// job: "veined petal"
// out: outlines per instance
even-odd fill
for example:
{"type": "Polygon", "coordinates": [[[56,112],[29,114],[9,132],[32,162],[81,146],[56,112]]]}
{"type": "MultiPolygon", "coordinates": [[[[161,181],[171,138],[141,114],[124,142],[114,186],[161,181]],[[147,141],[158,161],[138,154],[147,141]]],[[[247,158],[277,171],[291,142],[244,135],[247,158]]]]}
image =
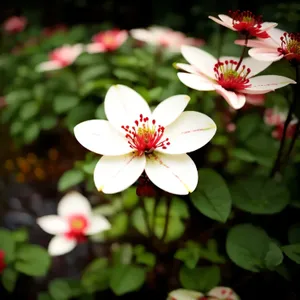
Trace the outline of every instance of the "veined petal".
{"type": "Polygon", "coordinates": [[[85,233],[88,235],[92,235],[97,233],[100,232],[107,230],[111,228],[111,225],[105,217],[98,215],[95,215],[91,216],[89,221],[90,223],[85,233]]]}
{"type": "Polygon", "coordinates": [[[207,17],[209,18],[215,22],[230,29],[234,31],[236,31],[236,30],[232,25],[231,23],[231,25],[224,22],[224,21],[212,16],[207,17]]]}
{"type": "Polygon", "coordinates": [[[183,45],[181,48],[181,52],[184,57],[190,64],[194,66],[204,75],[213,79],[215,78],[214,67],[214,66],[217,62],[217,59],[207,52],[198,48],[191,46],[183,45]]]}
{"type": "Polygon", "coordinates": [[[153,152],[152,154],[147,156],[147,161],[145,171],[150,180],[157,186],[161,189],[173,194],[185,195],[194,191],[197,185],[198,181],[198,174],[196,166],[192,159],[186,154],[181,154],[173,155],[162,153],[157,152],[153,152]]]}
{"type": "Polygon", "coordinates": [[[146,101],[137,92],[130,88],[126,86],[122,85],[113,85],[108,91],[105,97],[104,106],[106,115],[109,122],[118,130],[123,131],[121,127],[128,125],[130,126],[134,125],[134,121],[139,119],[140,113],[145,117],[150,117],[151,113],[150,109],[146,101]]]}
{"type": "Polygon", "coordinates": [[[261,24],[261,26],[260,30],[263,31],[267,31],[277,26],[279,24],[272,22],[265,22],[261,24]]]}
{"type": "Polygon", "coordinates": [[[94,173],[94,181],[98,191],[102,191],[107,194],[112,194],[120,192],[124,190],[133,184],[139,177],[142,173],[145,168],[146,160],[144,155],[138,156],[134,153],[124,155],[116,156],[104,156],[100,159],[95,168],[94,173]]]}
{"type": "Polygon", "coordinates": [[[49,244],[48,247],[48,251],[51,256],[56,256],[63,255],[73,250],[77,244],[75,239],[70,239],[63,236],[55,236],[55,237],[51,239],[49,244]]]}
{"type": "Polygon", "coordinates": [[[61,64],[55,61],[49,61],[41,63],[36,67],[36,71],[41,72],[46,71],[57,70],[63,68],[61,64]]]}
{"type": "Polygon", "coordinates": [[[260,76],[257,76],[248,80],[251,85],[252,86],[243,90],[245,93],[260,92],[268,90],[271,91],[285,86],[289,84],[295,84],[297,83],[293,80],[287,77],[276,75],[264,75],[260,76]]]}
{"type": "Polygon", "coordinates": [[[171,154],[179,154],[191,152],[196,150],[202,147],[210,141],[216,132],[216,125],[213,120],[206,115],[198,112],[192,111],[186,111],[181,114],[173,123],[166,127],[164,134],[165,137],[169,138],[171,144],[165,149],[158,148],[156,151],[171,154]]]}
{"type": "Polygon", "coordinates": [[[249,75],[250,76],[252,77],[261,72],[271,65],[273,63],[270,61],[258,61],[255,59],[251,57],[248,57],[243,59],[242,64],[246,66],[246,68],[250,68],[251,71],[249,75]]]}
{"type": "Polygon", "coordinates": [[[216,297],[217,299],[224,300],[230,299],[231,300],[239,300],[239,296],[230,288],[226,287],[219,286],[221,287],[216,287],[209,291],[207,295],[211,297],[216,297]]]}
{"type": "Polygon", "coordinates": [[[199,72],[196,67],[188,64],[180,63],[176,63],[175,65],[177,69],[178,69],[194,74],[199,74],[199,72]]]}
{"type": "Polygon", "coordinates": [[[157,124],[165,127],[175,121],[182,113],[186,107],[190,99],[190,97],[186,95],[177,95],[168,98],[161,102],[154,110],[152,114],[152,119],[155,119],[157,124]]]}
{"type": "Polygon", "coordinates": [[[58,215],[62,217],[68,217],[77,214],[83,215],[87,216],[87,217],[91,215],[91,207],[89,202],[87,198],[82,195],[78,192],[74,191],[70,191],[72,192],[67,193],[60,201],[57,208],[58,211],[58,215]]]}
{"type": "Polygon", "coordinates": [[[229,91],[225,89],[220,86],[219,85],[216,89],[216,92],[223,96],[224,98],[232,108],[236,109],[236,110],[241,108],[245,105],[246,101],[246,98],[244,94],[237,92],[229,91]]]}
{"type": "Polygon", "coordinates": [[[205,295],[201,293],[196,291],[190,290],[181,289],[177,289],[169,293],[168,298],[168,300],[170,299],[175,300],[197,300],[202,299],[200,298],[204,296],[205,295]]]}
{"type": "Polygon", "coordinates": [[[281,54],[274,48],[253,48],[248,51],[248,54],[256,60],[261,61],[267,61],[272,62],[277,61],[283,58],[283,54],[281,54]]]}
{"type": "Polygon", "coordinates": [[[47,215],[49,216],[44,216],[37,219],[36,221],[39,226],[46,232],[53,235],[56,235],[64,233],[68,231],[69,227],[68,222],[67,224],[66,220],[59,216],[53,215],[47,215]]]}
{"type": "Polygon", "coordinates": [[[215,90],[215,86],[213,82],[209,80],[202,75],[191,74],[187,73],[179,72],[177,75],[180,81],[187,86],[193,89],[200,91],[211,91],[215,90]]]}
{"type": "Polygon", "coordinates": [[[115,129],[108,121],[104,120],[88,120],[90,121],[85,121],[75,126],[74,131],[75,136],[81,145],[89,150],[98,154],[105,155],[112,155],[110,156],[126,154],[132,151],[132,150],[129,146],[128,142],[125,137],[125,130],[123,134],[115,129]]]}

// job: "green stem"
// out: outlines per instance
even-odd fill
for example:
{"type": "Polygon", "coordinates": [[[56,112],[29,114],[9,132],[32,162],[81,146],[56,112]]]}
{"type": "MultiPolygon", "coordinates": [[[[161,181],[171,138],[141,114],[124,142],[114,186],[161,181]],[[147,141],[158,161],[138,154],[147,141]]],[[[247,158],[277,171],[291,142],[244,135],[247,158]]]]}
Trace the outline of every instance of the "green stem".
{"type": "Polygon", "coordinates": [[[149,216],[145,205],[144,198],[145,197],[140,197],[140,201],[141,207],[142,208],[144,217],[147,230],[148,234],[148,236],[151,236],[152,235],[151,228],[149,222],[149,216]]]}
{"type": "Polygon", "coordinates": [[[170,218],[170,214],[171,202],[172,198],[169,196],[167,196],[166,203],[166,213],[164,227],[162,236],[161,241],[164,241],[167,235],[169,222],[170,218]]]}

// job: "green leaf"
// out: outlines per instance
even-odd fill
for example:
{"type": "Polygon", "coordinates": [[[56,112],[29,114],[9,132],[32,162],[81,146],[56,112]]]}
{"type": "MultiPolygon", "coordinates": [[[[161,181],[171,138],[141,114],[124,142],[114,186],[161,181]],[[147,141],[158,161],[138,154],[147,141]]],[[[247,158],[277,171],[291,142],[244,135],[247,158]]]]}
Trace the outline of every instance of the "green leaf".
{"type": "Polygon", "coordinates": [[[53,100],[53,107],[55,112],[59,114],[62,113],[66,112],[75,107],[79,104],[80,100],[81,99],[77,96],[73,95],[57,95],[53,100]]]}
{"type": "Polygon", "coordinates": [[[115,294],[119,296],[124,294],[138,290],[142,286],[145,281],[146,276],[146,272],[144,268],[132,265],[118,265],[113,268],[113,271],[111,275],[110,283],[110,287],[115,294]]]}
{"type": "Polygon", "coordinates": [[[81,170],[73,169],[72,170],[66,171],[60,178],[58,184],[58,190],[61,191],[65,191],[70,188],[80,183],[84,180],[84,174],[81,170]]]}
{"type": "Polygon", "coordinates": [[[200,254],[201,252],[200,247],[197,243],[193,242],[189,242],[191,243],[187,243],[187,247],[182,249],[178,249],[175,254],[174,257],[184,262],[185,266],[190,269],[194,269],[196,266],[200,258],[200,254]]]}
{"type": "Polygon", "coordinates": [[[123,235],[127,232],[128,224],[129,223],[128,216],[126,213],[127,212],[121,212],[116,215],[115,215],[111,221],[111,229],[107,231],[106,232],[106,236],[109,238],[116,238],[123,235]]]}
{"type": "Polygon", "coordinates": [[[9,93],[10,94],[5,95],[5,100],[8,105],[19,105],[25,102],[26,101],[31,99],[31,94],[29,90],[21,89],[20,90],[16,90],[9,93]]]}
{"type": "Polygon", "coordinates": [[[221,176],[214,171],[210,169],[200,169],[199,172],[199,183],[195,191],[190,195],[192,202],[199,211],[205,215],[215,220],[225,223],[230,214],[231,208],[231,197],[227,186],[225,182],[221,176]]]}
{"type": "Polygon", "coordinates": [[[45,276],[47,273],[50,266],[51,259],[47,251],[39,246],[35,245],[22,245],[17,252],[17,257],[15,265],[16,270],[27,275],[32,276],[45,276]]]}
{"type": "Polygon", "coordinates": [[[288,240],[290,244],[296,244],[300,243],[300,224],[298,223],[299,224],[295,224],[289,228],[288,233],[288,240]]]}
{"type": "Polygon", "coordinates": [[[258,175],[257,177],[247,178],[238,180],[235,184],[231,186],[231,192],[234,205],[240,209],[251,213],[260,214],[273,214],[277,213],[281,211],[286,207],[289,202],[289,193],[287,189],[283,184],[279,184],[271,179],[267,179],[258,175]]]}
{"type": "Polygon", "coordinates": [[[256,161],[256,159],[254,155],[252,153],[245,149],[239,148],[234,148],[231,153],[231,156],[232,154],[233,158],[236,158],[246,162],[251,162],[249,163],[256,161]]]}
{"type": "Polygon", "coordinates": [[[300,243],[296,244],[288,245],[281,247],[281,248],[285,254],[287,256],[292,260],[298,264],[300,264],[300,243]]]}
{"type": "Polygon", "coordinates": [[[40,121],[40,125],[42,129],[47,130],[51,129],[56,126],[57,122],[57,118],[54,116],[43,116],[40,121]]]}
{"type": "Polygon", "coordinates": [[[0,229],[0,248],[5,254],[5,261],[7,264],[14,260],[15,258],[16,244],[12,234],[9,230],[4,229],[0,229]]]}
{"type": "Polygon", "coordinates": [[[50,295],[46,292],[41,292],[43,293],[39,293],[38,298],[38,300],[53,300],[50,295]]]}
{"type": "Polygon", "coordinates": [[[132,188],[129,188],[123,192],[123,204],[124,208],[129,209],[130,209],[136,206],[139,200],[138,196],[136,194],[136,188],[130,187],[132,188]]]}
{"type": "Polygon", "coordinates": [[[25,228],[20,228],[18,229],[13,231],[12,234],[14,240],[19,243],[23,243],[27,241],[28,241],[28,230],[25,228]]]}
{"type": "Polygon", "coordinates": [[[95,117],[98,119],[102,119],[105,120],[107,119],[106,116],[104,108],[104,103],[101,103],[98,107],[95,113],[95,117]]]}
{"type": "Polygon", "coordinates": [[[179,277],[181,283],[184,289],[195,290],[203,292],[207,292],[208,291],[219,284],[221,278],[219,266],[204,267],[200,267],[192,269],[186,268],[188,267],[183,266],[180,270],[179,277]]]}
{"type": "Polygon", "coordinates": [[[48,289],[49,289],[49,293],[54,300],[67,300],[71,298],[72,296],[72,292],[67,280],[63,279],[54,279],[54,280],[50,282],[48,289]]]}
{"type": "Polygon", "coordinates": [[[136,258],[136,262],[139,264],[143,264],[152,268],[153,267],[154,267],[156,262],[156,258],[154,254],[149,252],[145,252],[137,254],[136,258]]]}
{"type": "Polygon", "coordinates": [[[91,262],[85,269],[81,279],[82,284],[86,291],[90,293],[93,293],[97,291],[101,291],[106,289],[109,287],[109,283],[110,269],[108,265],[108,259],[106,258],[98,258],[91,262]]]}
{"type": "Polygon", "coordinates": [[[254,133],[259,130],[259,128],[262,122],[261,116],[260,115],[256,113],[251,113],[253,114],[247,114],[240,118],[237,122],[236,127],[237,125],[236,132],[237,136],[239,140],[244,141],[245,141],[254,133]]]}
{"type": "Polygon", "coordinates": [[[32,142],[39,136],[40,130],[39,124],[36,122],[30,124],[26,127],[25,128],[25,132],[24,130],[23,136],[24,142],[28,144],[32,142]]]}
{"type": "Polygon", "coordinates": [[[105,65],[94,65],[86,68],[82,71],[78,77],[78,80],[83,83],[97,78],[98,77],[100,77],[105,74],[109,71],[109,68],[105,65]]]}
{"type": "Polygon", "coordinates": [[[38,114],[39,110],[39,107],[37,103],[38,102],[32,101],[28,102],[26,102],[21,108],[19,114],[21,119],[23,120],[27,120],[33,117],[38,114]]]}
{"type": "Polygon", "coordinates": [[[135,82],[139,80],[139,75],[129,70],[120,68],[116,68],[118,69],[114,69],[113,74],[119,79],[126,80],[130,81],[135,82]]]}
{"type": "Polygon", "coordinates": [[[266,268],[270,269],[274,268],[282,262],[282,258],[278,250],[278,246],[272,241],[265,231],[252,225],[248,224],[242,224],[234,227],[229,231],[226,242],[226,250],[229,257],[232,261],[240,267],[253,272],[258,272],[266,268]]]}
{"type": "Polygon", "coordinates": [[[18,275],[17,271],[11,268],[7,267],[6,267],[1,274],[1,281],[3,286],[8,292],[12,292],[15,288],[16,283],[18,275]]]}
{"type": "Polygon", "coordinates": [[[127,243],[115,247],[115,249],[113,249],[113,258],[112,258],[114,266],[115,265],[127,265],[131,264],[133,257],[133,248],[131,244],[127,243]]]}

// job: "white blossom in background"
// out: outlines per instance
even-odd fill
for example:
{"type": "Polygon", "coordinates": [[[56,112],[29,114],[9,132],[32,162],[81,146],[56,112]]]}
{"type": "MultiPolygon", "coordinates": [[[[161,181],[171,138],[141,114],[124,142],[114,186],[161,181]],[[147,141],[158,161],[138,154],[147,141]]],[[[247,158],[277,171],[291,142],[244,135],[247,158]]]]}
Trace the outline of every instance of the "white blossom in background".
{"type": "Polygon", "coordinates": [[[179,63],[175,65],[188,73],[179,72],[178,76],[181,82],[187,86],[196,90],[203,91],[215,91],[223,97],[233,109],[239,109],[245,105],[247,99],[247,95],[252,94],[265,94],[274,90],[285,86],[289,84],[295,84],[295,81],[287,77],[276,75],[270,75],[254,76],[267,68],[273,62],[268,62],[258,61],[250,57],[244,58],[241,64],[238,57],[225,56],[217,59],[207,52],[191,46],[182,46],[182,55],[191,65],[179,63]]]}
{"type": "Polygon", "coordinates": [[[74,62],[77,58],[84,50],[84,46],[81,44],[77,44],[73,45],[65,45],[50,52],[49,56],[49,60],[40,64],[36,67],[36,70],[41,72],[46,71],[56,70],[64,68],[74,63],[74,62]]]}
{"type": "Polygon", "coordinates": [[[157,26],[152,26],[146,29],[141,28],[139,29],[133,29],[129,32],[133,38],[139,41],[156,46],[160,46],[169,50],[173,52],[180,52],[180,47],[183,45],[187,45],[200,46],[204,44],[204,40],[201,39],[191,38],[188,37],[184,34],[182,32],[174,31],[170,28],[157,26]]]}
{"type": "Polygon", "coordinates": [[[103,155],[96,166],[94,172],[94,181],[98,190],[108,194],[116,193],[124,190],[136,182],[144,170],[148,177],[156,186],[170,193],[183,195],[193,192],[197,185],[198,179],[197,169],[193,161],[186,153],[194,151],[202,147],[209,142],[216,132],[216,125],[209,117],[201,113],[193,111],[184,111],[190,99],[187,95],[178,95],[170,97],[162,102],[151,112],[148,104],[139,94],[129,87],[122,85],[115,85],[110,88],[106,95],[104,102],[105,113],[108,120],[91,120],[80,123],[74,129],[75,136],[81,145],[93,152],[103,155]]]}
{"type": "Polygon", "coordinates": [[[62,255],[73,250],[78,243],[85,241],[87,235],[91,235],[110,229],[111,226],[107,219],[99,215],[93,215],[89,201],[84,196],[77,192],[73,191],[65,195],[60,201],[57,208],[58,215],[50,215],[41,217],[37,219],[37,224],[46,232],[55,236],[50,242],[48,248],[49,254],[53,256],[62,255]]]}

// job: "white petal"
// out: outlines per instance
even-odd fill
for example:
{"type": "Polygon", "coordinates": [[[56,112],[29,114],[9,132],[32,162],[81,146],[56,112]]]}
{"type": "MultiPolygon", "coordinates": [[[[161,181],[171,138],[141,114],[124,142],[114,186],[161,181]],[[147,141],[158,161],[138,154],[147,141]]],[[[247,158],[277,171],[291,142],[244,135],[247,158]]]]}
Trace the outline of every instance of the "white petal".
{"type": "Polygon", "coordinates": [[[228,91],[220,86],[219,85],[216,89],[216,92],[223,96],[224,98],[232,108],[236,109],[236,110],[241,108],[245,105],[246,101],[246,98],[244,94],[236,92],[230,91],[228,91]]]}
{"type": "Polygon", "coordinates": [[[279,24],[272,22],[265,22],[261,24],[261,26],[260,30],[263,31],[267,31],[277,26],[279,24]]]}
{"type": "Polygon", "coordinates": [[[181,114],[173,123],[166,127],[164,136],[170,139],[170,145],[166,147],[168,148],[160,150],[158,147],[157,151],[170,154],[179,154],[191,152],[196,150],[202,147],[210,141],[216,132],[216,125],[213,120],[206,115],[198,112],[192,111],[186,111],[181,114]]]}
{"type": "Polygon", "coordinates": [[[113,85],[108,91],[105,97],[104,106],[106,115],[109,122],[118,130],[123,131],[121,126],[125,125],[134,126],[134,121],[139,119],[140,113],[145,117],[150,117],[151,113],[150,109],[147,103],[137,92],[130,88],[126,86],[122,85],[113,85]]]}
{"type": "Polygon", "coordinates": [[[155,39],[153,33],[152,34],[149,30],[143,29],[132,29],[130,32],[130,33],[133,38],[143,42],[150,43],[155,43],[155,39]]]}
{"type": "Polygon", "coordinates": [[[283,76],[275,75],[265,75],[261,76],[257,76],[253,78],[250,78],[249,82],[252,86],[243,90],[245,93],[260,92],[268,90],[271,91],[285,86],[289,84],[295,84],[297,83],[293,80],[289,78],[283,76]]]}
{"type": "Polygon", "coordinates": [[[107,230],[111,228],[111,225],[105,217],[99,215],[95,215],[90,218],[90,224],[86,231],[87,236],[88,235],[91,235],[107,230]]]}
{"type": "Polygon", "coordinates": [[[272,62],[277,61],[283,58],[283,54],[281,54],[274,48],[253,48],[248,51],[248,54],[256,60],[261,61],[267,61],[272,62]]]}
{"type": "Polygon", "coordinates": [[[196,166],[192,159],[186,154],[171,155],[162,153],[155,152],[148,156],[147,157],[147,162],[145,170],[147,175],[152,182],[161,189],[173,194],[185,195],[194,191],[197,185],[198,181],[198,174],[196,166]]]}
{"type": "Polygon", "coordinates": [[[57,70],[63,68],[62,65],[57,62],[53,61],[48,61],[46,62],[41,63],[36,67],[36,71],[41,72],[46,71],[57,70]]]}
{"type": "Polygon", "coordinates": [[[145,168],[146,160],[144,155],[140,156],[137,156],[133,153],[119,156],[104,156],[100,159],[95,168],[94,173],[94,181],[98,191],[102,191],[107,194],[112,194],[117,193],[124,190],[133,184],[139,177],[142,173],[145,168]]]}
{"type": "Polygon", "coordinates": [[[283,35],[285,32],[285,31],[278,28],[270,28],[272,29],[268,30],[268,35],[269,33],[270,38],[273,42],[274,47],[279,47],[281,45],[281,41],[280,39],[283,35]]]}
{"type": "Polygon", "coordinates": [[[44,216],[37,219],[36,221],[39,226],[47,233],[55,235],[64,233],[68,231],[69,227],[68,222],[67,224],[66,220],[59,216],[53,215],[47,215],[49,216],[44,216]]]}
{"type": "Polygon", "coordinates": [[[193,89],[200,91],[211,91],[215,90],[215,88],[214,83],[206,78],[202,75],[185,73],[179,72],[177,75],[180,81],[187,86],[193,89]]]}
{"type": "Polygon", "coordinates": [[[236,30],[232,25],[231,23],[231,25],[226,23],[223,21],[218,19],[218,18],[211,16],[209,16],[210,19],[217,23],[230,29],[234,31],[236,31],[236,30]]]}
{"type": "Polygon", "coordinates": [[[84,215],[86,216],[90,216],[91,214],[91,207],[89,202],[88,199],[79,193],[75,191],[70,191],[72,192],[67,193],[60,201],[57,208],[59,216],[66,217],[76,214],[84,215]]]}
{"type": "Polygon", "coordinates": [[[198,48],[191,46],[189,46],[185,45],[181,47],[181,52],[184,57],[190,64],[194,66],[202,73],[206,76],[211,78],[214,79],[215,77],[214,69],[214,65],[217,63],[217,59],[207,52],[198,48]]]}
{"type": "MultiPolygon", "coordinates": [[[[260,39],[254,39],[252,40],[248,40],[247,43],[247,47],[268,47],[269,45],[270,44],[265,41],[269,39],[258,40],[260,39]]],[[[244,46],[245,44],[245,40],[235,40],[235,42],[234,43],[238,45],[244,46]]]]}
{"type": "Polygon", "coordinates": [[[77,243],[76,242],[74,239],[69,239],[63,236],[54,236],[56,237],[52,238],[48,246],[48,251],[51,256],[56,256],[63,255],[73,250],[75,247],[77,243]]]}
{"type": "Polygon", "coordinates": [[[239,299],[238,295],[230,288],[226,287],[219,286],[221,287],[216,287],[209,291],[207,295],[213,297],[215,297],[220,300],[239,300],[239,299]]]}
{"type": "Polygon", "coordinates": [[[251,57],[246,57],[248,58],[244,58],[242,62],[242,65],[245,65],[248,69],[249,67],[251,71],[249,75],[252,77],[261,72],[271,65],[273,63],[270,61],[258,61],[255,59],[251,57]]]}
{"type": "Polygon", "coordinates": [[[127,139],[125,137],[125,130],[123,134],[116,130],[108,121],[104,120],[88,120],[90,121],[85,121],[77,125],[74,129],[74,133],[76,138],[80,144],[89,150],[98,154],[105,155],[112,155],[110,156],[126,154],[132,151],[132,150],[129,146],[127,139]]]}
{"type": "Polygon", "coordinates": [[[185,95],[177,95],[168,98],[161,102],[154,110],[152,114],[152,119],[155,119],[157,125],[160,125],[165,127],[175,121],[180,115],[184,110],[189,102],[190,98],[189,96],[185,95]]]}
{"type": "Polygon", "coordinates": [[[86,52],[90,53],[91,54],[105,52],[105,48],[102,44],[98,43],[92,43],[87,45],[86,46],[86,52]]]}
{"type": "Polygon", "coordinates": [[[177,289],[169,293],[168,298],[168,299],[181,300],[197,300],[202,299],[200,298],[204,296],[205,295],[201,293],[196,291],[190,290],[181,289],[177,289]]]}
{"type": "Polygon", "coordinates": [[[188,64],[180,63],[176,63],[175,67],[181,70],[194,74],[198,74],[199,72],[196,67],[188,64]]]}
{"type": "Polygon", "coordinates": [[[223,14],[219,14],[218,16],[225,24],[233,26],[232,23],[233,25],[233,20],[232,18],[228,16],[223,14]]]}

